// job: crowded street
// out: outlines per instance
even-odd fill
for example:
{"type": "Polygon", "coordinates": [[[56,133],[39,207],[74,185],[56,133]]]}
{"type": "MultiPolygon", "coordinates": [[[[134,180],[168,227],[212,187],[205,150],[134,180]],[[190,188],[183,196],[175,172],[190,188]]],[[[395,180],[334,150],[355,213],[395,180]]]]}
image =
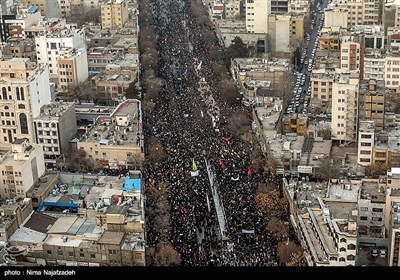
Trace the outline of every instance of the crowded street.
{"type": "MultiPolygon", "coordinates": [[[[157,49],[160,55],[160,60],[157,72],[163,83],[163,89],[155,103],[154,111],[143,119],[146,139],[155,137],[161,142],[165,156],[162,161],[146,165],[144,176],[146,185],[153,181],[157,184],[165,181],[168,185],[168,200],[170,208],[171,231],[161,234],[152,228],[152,224],[147,223],[147,236],[149,245],[155,244],[159,239],[167,238],[181,255],[184,266],[223,266],[277,266],[276,249],[276,241],[266,230],[256,206],[255,197],[259,183],[274,182],[279,185],[279,180],[272,176],[266,178],[250,169],[252,145],[234,136],[227,127],[230,117],[238,112],[250,114],[249,108],[241,106],[239,102],[231,105],[223,100],[217,86],[218,81],[212,67],[214,62],[210,57],[201,30],[204,26],[199,25],[191,14],[189,1],[181,2],[174,0],[157,1],[153,5],[153,16],[157,39],[157,49]],[[210,165],[215,180],[213,186],[221,199],[226,222],[226,232],[219,233],[218,221],[206,166],[206,160],[210,165]]],[[[215,46],[220,47],[215,37],[215,46]]]]}

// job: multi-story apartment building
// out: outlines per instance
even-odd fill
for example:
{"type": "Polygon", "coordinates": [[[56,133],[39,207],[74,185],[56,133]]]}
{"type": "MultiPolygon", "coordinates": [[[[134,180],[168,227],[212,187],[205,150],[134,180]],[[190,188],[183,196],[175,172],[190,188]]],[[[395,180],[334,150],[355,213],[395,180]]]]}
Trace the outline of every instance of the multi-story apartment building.
{"type": "Polygon", "coordinates": [[[293,14],[306,14],[308,13],[310,8],[310,4],[309,1],[305,0],[289,0],[288,7],[288,13],[293,14]]]}
{"type": "Polygon", "coordinates": [[[0,206],[0,217],[1,221],[0,226],[0,242],[8,242],[10,238],[13,234],[21,225],[25,220],[33,211],[32,204],[32,200],[28,197],[17,202],[16,200],[10,199],[7,203],[0,206]]]}
{"type": "Polygon", "coordinates": [[[341,36],[339,32],[325,32],[323,33],[322,33],[319,39],[319,44],[320,50],[340,50],[340,38],[341,36]]]}
{"type": "Polygon", "coordinates": [[[360,73],[360,77],[362,78],[363,77],[364,59],[364,48],[362,44],[349,40],[344,39],[344,41],[342,37],[341,49],[340,47],[341,55],[341,69],[345,71],[359,71],[360,73]]]}
{"type": "Polygon", "coordinates": [[[320,69],[313,70],[310,78],[311,88],[311,99],[315,99],[320,101],[327,106],[331,107],[332,97],[332,88],[334,76],[334,71],[322,68],[320,69]]]}
{"type": "Polygon", "coordinates": [[[396,92],[400,92],[400,56],[398,53],[390,52],[392,53],[387,53],[385,57],[385,87],[396,92]]]}
{"type": "Polygon", "coordinates": [[[59,52],[59,58],[57,59],[58,77],[58,92],[67,92],[76,87],[79,83],[83,83],[88,77],[88,67],[87,52],[85,48],[79,48],[75,49],[69,48],[66,49],[62,48],[59,52]]]}
{"type": "Polygon", "coordinates": [[[101,25],[102,29],[115,29],[124,27],[124,25],[128,20],[128,0],[108,0],[100,3],[101,15],[101,25]]]}
{"type": "Polygon", "coordinates": [[[377,136],[379,136],[373,148],[373,154],[372,163],[377,164],[384,164],[389,167],[395,167],[400,166],[400,147],[398,144],[400,141],[400,132],[396,129],[387,132],[382,130],[377,136]]]}
{"type": "Polygon", "coordinates": [[[400,266],[400,261],[399,263],[400,255],[400,168],[396,167],[397,168],[392,167],[390,171],[387,172],[387,179],[386,177],[387,185],[386,198],[385,221],[385,226],[389,240],[389,266],[400,266]]]}
{"type": "Polygon", "coordinates": [[[138,157],[143,159],[143,141],[141,103],[136,100],[127,100],[121,103],[111,115],[98,117],[95,124],[76,144],[76,149],[85,150],[87,157],[91,158],[105,167],[114,168],[121,166],[128,169],[134,164],[138,157]]]}
{"type": "Polygon", "coordinates": [[[325,18],[324,23],[324,27],[327,28],[338,27],[347,29],[348,25],[348,11],[346,8],[334,7],[330,7],[326,9],[325,8],[324,14],[325,18]]]}
{"type": "Polygon", "coordinates": [[[65,53],[68,48],[73,50],[79,48],[86,48],[85,37],[84,29],[78,29],[71,26],[67,26],[59,31],[59,29],[47,30],[48,31],[38,35],[35,39],[37,54],[38,64],[48,64],[49,66],[50,79],[57,83],[58,81],[58,71],[59,71],[57,62],[61,55],[61,53],[65,53]]]}
{"type": "Polygon", "coordinates": [[[242,0],[226,0],[225,3],[225,19],[229,19],[231,20],[236,19],[240,17],[240,13],[242,8],[243,2],[242,0]]]}
{"type": "Polygon", "coordinates": [[[385,71],[385,60],[384,55],[383,55],[381,50],[374,49],[372,50],[365,50],[364,63],[364,70],[363,72],[365,81],[366,80],[373,79],[379,81],[384,81],[385,71]]]}
{"type": "Polygon", "coordinates": [[[291,34],[290,39],[295,42],[297,41],[298,42],[302,41],[304,36],[304,14],[295,14],[291,15],[291,34]]]}
{"type": "Polygon", "coordinates": [[[332,140],[336,140],[342,142],[348,142],[357,140],[358,124],[358,109],[359,77],[359,73],[355,72],[348,72],[336,71],[332,87],[332,121],[331,125],[332,133],[332,140]]]}
{"type": "Polygon", "coordinates": [[[5,15],[2,19],[0,23],[0,38],[1,42],[6,42],[10,38],[26,38],[25,29],[37,24],[41,16],[38,7],[32,6],[26,9],[18,9],[16,14],[9,15],[5,15]]]}
{"type": "Polygon", "coordinates": [[[382,182],[378,179],[363,179],[361,185],[358,201],[358,211],[357,224],[358,228],[357,231],[360,236],[367,236],[375,238],[385,238],[385,225],[386,191],[386,183],[382,182]]]}
{"type": "Polygon", "coordinates": [[[309,265],[320,266],[354,266],[355,264],[357,237],[357,223],[355,217],[351,216],[347,218],[335,218],[340,214],[331,213],[329,208],[325,207],[323,202],[319,199],[320,207],[307,207],[307,212],[303,215],[298,215],[300,232],[304,239],[305,245],[309,253],[310,257],[309,265]]]}
{"type": "Polygon", "coordinates": [[[288,13],[288,10],[289,0],[270,0],[271,6],[271,14],[284,14],[288,13]]]}
{"type": "Polygon", "coordinates": [[[70,5],[70,13],[71,15],[76,14],[86,13],[91,10],[100,8],[100,0],[70,0],[69,7],[70,5]]]}
{"type": "Polygon", "coordinates": [[[67,152],[69,147],[69,142],[77,132],[76,116],[75,109],[75,103],[71,102],[60,102],[56,102],[48,105],[44,105],[41,109],[41,115],[34,119],[35,141],[43,146],[45,160],[46,166],[52,168],[57,162],[61,155],[67,152]]]}
{"type": "Polygon", "coordinates": [[[382,9],[383,1],[375,0],[333,0],[329,5],[329,7],[337,7],[347,9],[348,12],[347,17],[347,26],[353,28],[357,25],[369,24],[374,25],[372,24],[378,25],[382,23],[382,9]]]}
{"type": "Polygon", "coordinates": [[[358,138],[358,156],[357,163],[364,166],[368,166],[371,165],[372,161],[372,157],[375,138],[374,126],[375,126],[374,122],[372,121],[360,121],[359,125],[358,138]]]}
{"type": "Polygon", "coordinates": [[[385,108],[385,90],[383,81],[369,80],[365,80],[360,82],[359,95],[359,111],[360,109],[359,120],[374,121],[375,125],[374,124],[375,133],[384,130],[385,108]]]}
{"type": "Polygon", "coordinates": [[[50,90],[49,77],[48,69],[47,65],[37,66],[36,63],[30,62],[28,58],[10,58],[12,59],[0,61],[0,84],[1,88],[0,101],[0,113],[1,123],[0,138],[3,143],[12,143],[18,138],[28,138],[30,143],[34,143],[33,122],[33,118],[39,115],[42,106],[51,102],[52,98],[50,90]]]}
{"type": "Polygon", "coordinates": [[[328,69],[332,71],[337,68],[340,68],[340,50],[331,50],[333,49],[327,50],[328,49],[322,50],[321,49],[316,52],[315,63],[314,69],[325,68],[327,71],[328,69]]]}
{"type": "Polygon", "coordinates": [[[282,14],[280,15],[270,15],[268,18],[268,33],[270,36],[270,43],[271,51],[282,52],[291,52],[294,46],[297,46],[297,43],[303,40],[304,34],[304,15],[298,14],[299,15],[282,14]]]}
{"type": "Polygon", "coordinates": [[[25,193],[38,181],[39,177],[43,175],[45,171],[44,158],[42,146],[37,144],[29,143],[27,139],[18,139],[13,142],[11,146],[3,146],[0,159],[0,194],[2,199],[6,198],[25,197],[25,193]]]}
{"type": "Polygon", "coordinates": [[[271,1],[267,0],[246,0],[246,28],[247,32],[252,33],[268,33],[268,17],[271,13],[271,1]]]}
{"type": "Polygon", "coordinates": [[[22,0],[22,5],[26,7],[33,6],[37,6],[40,10],[40,12],[42,16],[46,16],[48,18],[57,18],[61,17],[61,12],[59,8],[58,2],[54,0],[22,0]]]}

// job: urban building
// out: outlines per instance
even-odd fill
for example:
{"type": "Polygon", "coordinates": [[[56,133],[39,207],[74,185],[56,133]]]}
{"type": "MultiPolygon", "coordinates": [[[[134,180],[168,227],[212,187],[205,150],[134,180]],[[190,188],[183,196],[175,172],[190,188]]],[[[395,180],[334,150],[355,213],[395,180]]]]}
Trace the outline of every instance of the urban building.
{"type": "Polygon", "coordinates": [[[9,59],[13,57],[25,58],[29,58],[30,61],[36,61],[36,52],[34,42],[30,39],[15,39],[9,38],[7,43],[2,44],[0,47],[2,55],[3,56],[0,55],[3,59],[9,59]]]}
{"type": "Polygon", "coordinates": [[[39,11],[36,6],[32,6],[25,9],[17,9],[15,14],[4,15],[0,23],[0,35],[1,42],[6,42],[10,38],[15,38],[19,39],[26,38],[25,29],[37,23],[41,16],[39,11]]]}
{"type": "Polygon", "coordinates": [[[399,266],[400,248],[400,221],[399,217],[400,207],[400,168],[396,167],[397,168],[392,167],[387,173],[387,185],[386,198],[385,221],[385,226],[389,240],[389,266],[399,266]]]}
{"type": "Polygon", "coordinates": [[[58,3],[59,0],[56,1],[52,0],[22,0],[22,6],[28,7],[31,6],[35,6],[39,8],[40,9],[40,13],[42,16],[46,16],[48,18],[57,18],[61,17],[61,12],[58,3]]]}
{"type": "Polygon", "coordinates": [[[51,103],[52,98],[50,90],[48,67],[47,65],[37,66],[36,63],[30,62],[28,58],[11,58],[11,59],[0,61],[1,88],[0,105],[1,126],[0,135],[1,141],[5,143],[13,143],[18,138],[28,138],[30,143],[34,143],[33,122],[33,118],[37,117],[40,113],[40,109],[43,105],[51,103]]]}
{"type": "Polygon", "coordinates": [[[385,90],[383,81],[369,80],[360,81],[359,96],[359,111],[360,109],[359,120],[374,121],[374,126],[375,132],[379,132],[384,129],[385,103],[385,90]]]}
{"type": "Polygon", "coordinates": [[[61,26],[58,28],[48,28],[46,32],[40,33],[35,39],[38,63],[41,64],[48,64],[50,77],[50,80],[56,83],[58,82],[59,71],[58,64],[58,59],[62,58],[62,54],[65,54],[68,49],[71,49],[72,53],[75,49],[82,48],[86,48],[84,28],[78,29],[72,26],[67,26],[63,27],[61,26]]]}
{"type": "Polygon", "coordinates": [[[246,12],[246,26],[247,32],[252,33],[268,33],[268,17],[271,13],[271,1],[267,0],[246,0],[246,6],[245,4],[246,12]]]}
{"type": "Polygon", "coordinates": [[[60,101],[45,105],[41,109],[41,115],[34,119],[35,142],[41,144],[43,147],[45,163],[48,168],[56,167],[56,164],[69,149],[69,142],[77,134],[77,126],[75,108],[75,103],[71,102],[64,102],[60,101]]]}
{"type": "MultiPolygon", "coordinates": [[[[310,258],[309,265],[320,266],[354,266],[355,264],[357,241],[357,232],[356,234],[357,224],[356,217],[347,213],[337,213],[336,207],[328,208],[320,198],[319,200],[320,208],[312,207],[307,207],[307,212],[303,215],[298,215],[300,232],[304,239],[306,244],[305,246],[309,252],[310,258]],[[335,218],[335,215],[344,216],[343,214],[350,216],[345,217],[335,218]]],[[[343,208],[340,210],[343,212],[343,208]]]]}
{"type": "Polygon", "coordinates": [[[38,181],[39,177],[43,175],[45,171],[44,156],[41,145],[30,143],[29,144],[28,139],[18,139],[12,143],[11,148],[8,146],[2,146],[0,161],[1,161],[0,168],[0,194],[2,199],[9,199],[22,197],[23,199],[27,191],[38,181]]]}
{"type": "Polygon", "coordinates": [[[344,72],[336,71],[332,87],[332,139],[342,142],[349,142],[357,140],[358,124],[358,107],[359,85],[359,73],[355,72],[344,72]]]}
{"type": "Polygon", "coordinates": [[[276,52],[280,52],[287,53],[293,51],[293,48],[295,48],[299,42],[303,40],[304,34],[304,15],[277,14],[279,15],[270,15],[268,18],[268,33],[270,36],[270,47],[271,51],[276,52]]]}
{"type": "Polygon", "coordinates": [[[106,168],[116,169],[120,166],[128,169],[137,164],[135,162],[144,158],[143,150],[142,114],[140,101],[135,100],[127,100],[122,103],[108,116],[103,116],[98,118],[92,128],[76,142],[76,149],[85,151],[87,156],[91,158],[106,168]]]}
{"type": "Polygon", "coordinates": [[[71,15],[76,14],[86,13],[94,9],[99,9],[100,7],[100,0],[70,0],[69,7],[70,5],[70,13],[71,15]]]}
{"type": "Polygon", "coordinates": [[[100,3],[101,15],[101,25],[102,29],[113,29],[122,28],[128,20],[129,16],[128,9],[128,0],[108,0],[100,3]]]}
{"type": "Polygon", "coordinates": [[[225,19],[233,20],[236,19],[240,18],[240,14],[242,9],[243,9],[243,1],[241,0],[226,0],[225,3],[225,19]]]}
{"type": "Polygon", "coordinates": [[[385,72],[384,70],[385,76],[385,87],[393,91],[398,92],[400,91],[400,56],[398,53],[390,52],[386,54],[385,59],[385,72]]]}
{"type": "Polygon", "coordinates": [[[340,42],[341,34],[338,32],[321,32],[321,35],[319,39],[319,49],[322,50],[340,50],[340,42]]]}
{"type": "Polygon", "coordinates": [[[379,179],[362,179],[360,191],[360,196],[358,200],[358,214],[357,223],[358,227],[357,231],[359,235],[363,236],[367,236],[375,238],[385,238],[385,214],[386,204],[386,183],[381,182],[379,179]]]}
{"type": "Polygon", "coordinates": [[[301,115],[301,114],[294,113],[292,114],[283,116],[282,123],[283,128],[283,132],[284,134],[291,133],[295,133],[298,135],[303,136],[307,136],[308,134],[307,129],[308,121],[308,117],[306,116],[301,115]]]}
{"type": "Polygon", "coordinates": [[[375,125],[373,121],[360,121],[359,126],[358,139],[358,158],[357,163],[363,166],[367,166],[371,165],[372,161],[374,143],[375,139],[375,131],[374,127],[375,125]]]}
{"type": "Polygon", "coordinates": [[[330,70],[332,71],[336,69],[336,68],[340,68],[340,50],[338,49],[318,49],[316,53],[315,61],[315,65],[314,69],[325,68],[326,70],[330,70]]]}
{"type": "Polygon", "coordinates": [[[310,79],[311,87],[311,96],[312,100],[315,99],[330,107],[332,102],[332,89],[335,72],[333,71],[322,68],[312,71],[310,79]]]}
{"type": "Polygon", "coordinates": [[[288,10],[289,0],[272,0],[270,1],[271,5],[271,14],[284,14],[288,13],[288,10]]]}
{"type": "Polygon", "coordinates": [[[325,9],[324,14],[324,27],[327,28],[337,27],[347,29],[348,27],[348,19],[347,21],[348,16],[348,12],[347,8],[334,7],[330,7],[325,9]]]}
{"type": "Polygon", "coordinates": [[[383,2],[378,0],[333,0],[328,6],[328,8],[335,7],[345,9],[347,9],[347,27],[351,28],[352,26],[353,28],[357,25],[362,25],[366,24],[371,25],[378,25],[382,24],[382,16],[383,2]]]}
{"type": "Polygon", "coordinates": [[[10,238],[32,212],[33,208],[32,207],[32,203],[31,199],[27,198],[21,198],[17,200],[15,199],[10,199],[6,201],[6,203],[0,206],[0,242],[9,242],[10,238]]]}
{"type": "Polygon", "coordinates": [[[383,54],[381,50],[377,50],[375,49],[373,50],[365,50],[364,63],[364,70],[363,72],[365,81],[366,80],[373,79],[379,81],[384,81],[385,77],[385,59],[383,54]]]}
{"type": "Polygon", "coordinates": [[[87,52],[85,48],[69,48],[65,49],[61,49],[59,52],[59,56],[57,60],[58,78],[58,93],[66,93],[72,90],[81,83],[85,82],[88,77],[88,65],[87,52]]]}
{"type": "Polygon", "coordinates": [[[360,76],[362,79],[363,75],[364,61],[364,49],[362,44],[348,40],[342,38],[342,42],[340,47],[341,55],[341,59],[340,66],[341,64],[341,69],[347,71],[358,71],[360,72],[360,76]]]}
{"type": "Polygon", "coordinates": [[[308,13],[310,8],[310,4],[309,1],[305,0],[289,0],[288,7],[288,13],[293,14],[300,14],[304,15],[308,13]]]}

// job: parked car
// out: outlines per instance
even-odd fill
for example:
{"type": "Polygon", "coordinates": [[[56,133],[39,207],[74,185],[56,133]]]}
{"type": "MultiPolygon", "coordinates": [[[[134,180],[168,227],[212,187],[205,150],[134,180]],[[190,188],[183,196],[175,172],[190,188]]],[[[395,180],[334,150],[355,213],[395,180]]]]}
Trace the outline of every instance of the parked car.
{"type": "Polygon", "coordinates": [[[380,252],[380,258],[386,258],[386,250],[385,249],[381,249],[380,252]]]}
{"type": "Polygon", "coordinates": [[[374,248],[374,250],[373,248],[371,253],[372,257],[376,258],[377,256],[378,258],[378,249],[374,248]]]}

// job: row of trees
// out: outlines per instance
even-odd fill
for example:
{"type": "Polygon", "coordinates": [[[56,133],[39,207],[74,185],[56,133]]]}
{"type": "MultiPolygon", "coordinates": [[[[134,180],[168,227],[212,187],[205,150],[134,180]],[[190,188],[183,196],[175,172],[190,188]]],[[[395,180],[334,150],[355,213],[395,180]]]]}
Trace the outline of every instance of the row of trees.
{"type": "Polygon", "coordinates": [[[290,266],[305,266],[305,261],[302,248],[294,241],[289,241],[289,222],[285,220],[288,215],[288,208],[289,204],[286,198],[282,197],[278,189],[274,186],[267,186],[261,183],[258,189],[258,193],[255,198],[256,203],[259,210],[261,212],[266,223],[266,230],[272,234],[277,241],[277,255],[281,265],[290,266]]]}

